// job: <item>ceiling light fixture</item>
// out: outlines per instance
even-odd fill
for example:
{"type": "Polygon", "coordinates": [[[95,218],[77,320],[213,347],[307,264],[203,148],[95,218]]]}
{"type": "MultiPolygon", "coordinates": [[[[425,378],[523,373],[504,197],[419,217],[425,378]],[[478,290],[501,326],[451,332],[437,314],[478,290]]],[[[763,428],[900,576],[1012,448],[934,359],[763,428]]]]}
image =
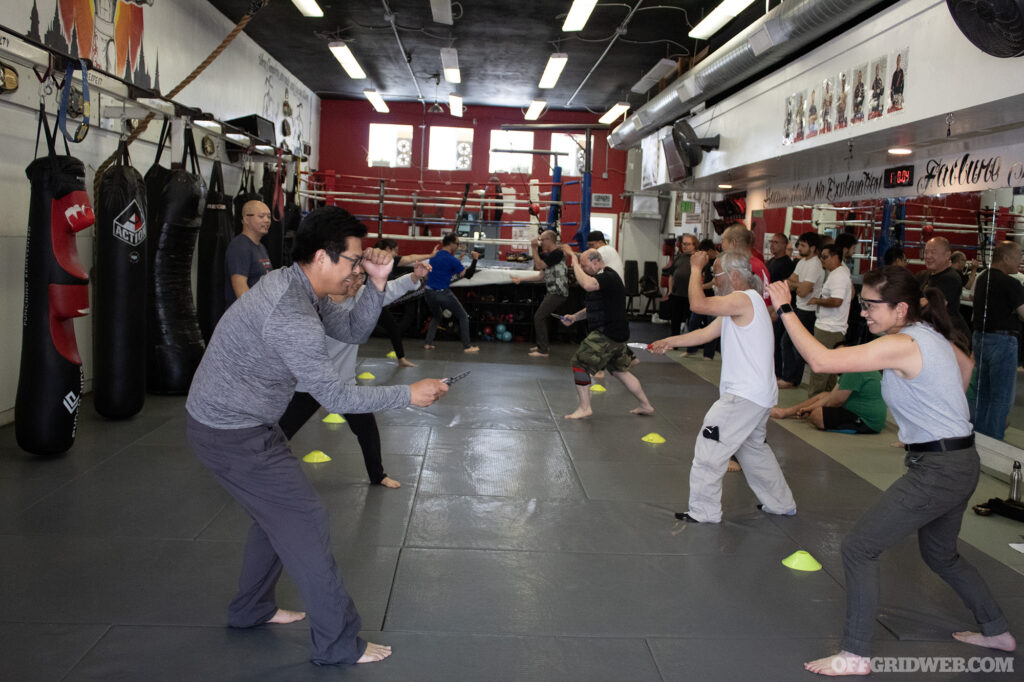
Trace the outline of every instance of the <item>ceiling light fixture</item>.
{"type": "Polygon", "coordinates": [[[537,120],[546,107],[546,100],[533,100],[524,116],[525,120],[537,120]]]}
{"type": "Polygon", "coordinates": [[[719,190],[720,189],[724,189],[728,190],[733,188],[733,185],[724,183],[718,185],[719,190]]]}
{"type": "Polygon", "coordinates": [[[454,94],[449,94],[449,106],[451,115],[455,117],[462,117],[463,113],[463,101],[461,96],[454,94]]]}
{"type": "Polygon", "coordinates": [[[599,119],[599,123],[606,124],[610,124],[617,119],[627,111],[629,110],[630,106],[628,102],[619,102],[614,105],[599,119]]]}
{"type": "Polygon", "coordinates": [[[717,32],[748,7],[754,0],[725,0],[714,9],[687,34],[692,38],[706,40],[717,32]]]}
{"type": "Polygon", "coordinates": [[[452,25],[453,21],[451,5],[451,0],[430,0],[431,11],[434,22],[443,24],[452,25]]]}
{"type": "Polygon", "coordinates": [[[368,89],[363,91],[364,96],[370,101],[376,111],[382,113],[389,113],[389,109],[380,94],[374,89],[368,89]]]}
{"type": "Polygon", "coordinates": [[[351,79],[365,79],[366,75],[346,43],[342,41],[331,41],[328,46],[332,53],[344,69],[351,79]]]}
{"type": "Polygon", "coordinates": [[[457,84],[461,82],[461,76],[459,68],[457,49],[448,47],[450,48],[441,48],[441,61],[445,80],[450,83],[457,84]]]}
{"type": "Polygon", "coordinates": [[[597,3],[597,0],[574,0],[561,29],[566,32],[577,31],[582,30],[587,22],[592,11],[597,3]]]}
{"type": "Polygon", "coordinates": [[[908,155],[912,154],[912,150],[908,148],[895,147],[887,150],[890,155],[895,155],[899,156],[908,155]]]}
{"type": "Polygon", "coordinates": [[[656,84],[676,70],[677,64],[675,60],[663,58],[636,83],[632,86],[631,91],[638,94],[646,93],[649,90],[656,84]]]}
{"type": "Polygon", "coordinates": [[[324,17],[323,11],[319,6],[315,0],[292,0],[292,2],[302,15],[308,17],[324,17]]]}
{"type": "Polygon", "coordinates": [[[550,56],[539,83],[538,87],[542,89],[549,89],[555,87],[559,77],[567,62],[568,56],[566,53],[553,53],[550,56]]]}

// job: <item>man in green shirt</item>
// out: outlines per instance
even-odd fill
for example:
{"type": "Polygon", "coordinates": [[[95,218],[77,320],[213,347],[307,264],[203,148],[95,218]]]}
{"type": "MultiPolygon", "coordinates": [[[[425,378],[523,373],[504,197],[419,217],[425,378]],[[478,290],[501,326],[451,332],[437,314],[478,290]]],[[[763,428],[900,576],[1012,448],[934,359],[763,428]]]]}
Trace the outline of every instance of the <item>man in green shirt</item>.
{"type": "Polygon", "coordinates": [[[804,418],[820,430],[848,433],[879,433],[886,423],[887,409],[881,395],[880,371],[850,372],[843,374],[832,392],[820,393],[791,408],[772,408],[770,416],[779,419],[796,416],[804,418]]]}

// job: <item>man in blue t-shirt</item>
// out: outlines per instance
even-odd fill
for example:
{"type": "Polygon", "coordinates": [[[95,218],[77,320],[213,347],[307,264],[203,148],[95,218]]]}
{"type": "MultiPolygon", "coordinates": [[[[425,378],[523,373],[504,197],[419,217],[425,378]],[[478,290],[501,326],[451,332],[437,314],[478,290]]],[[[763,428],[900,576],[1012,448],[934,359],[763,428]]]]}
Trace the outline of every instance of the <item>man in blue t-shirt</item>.
{"type": "Polygon", "coordinates": [[[454,278],[470,278],[475,274],[479,252],[471,252],[472,262],[468,269],[454,255],[460,244],[458,234],[450,233],[443,236],[442,247],[430,258],[431,271],[426,280],[425,298],[432,315],[426,336],[424,348],[430,350],[434,349],[434,337],[444,309],[448,309],[457,320],[460,328],[460,333],[465,352],[474,353],[479,351],[479,347],[471,345],[469,334],[469,320],[465,310],[449,287],[454,278]]]}
{"type": "Polygon", "coordinates": [[[262,276],[271,271],[271,264],[267,250],[260,240],[268,233],[271,223],[271,213],[269,207],[261,201],[253,200],[245,203],[242,209],[242,231],[229,244],[225,253],[226,276],[225,289],[225,301],[228,306],[255,285],[262,276]]]}

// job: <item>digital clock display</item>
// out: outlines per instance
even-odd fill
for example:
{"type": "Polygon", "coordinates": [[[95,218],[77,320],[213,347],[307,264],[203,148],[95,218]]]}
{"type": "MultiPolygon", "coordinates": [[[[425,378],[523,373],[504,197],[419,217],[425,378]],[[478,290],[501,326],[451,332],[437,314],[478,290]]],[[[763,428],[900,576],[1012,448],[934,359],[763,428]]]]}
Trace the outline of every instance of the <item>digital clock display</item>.
{"type": "Polygon", "coordinates": [[[883,171],[883,187],[888,188],[907,187],[913,185],[914,173],[914,165],[907,165],[896,167],[888,168],[883,171]]]}

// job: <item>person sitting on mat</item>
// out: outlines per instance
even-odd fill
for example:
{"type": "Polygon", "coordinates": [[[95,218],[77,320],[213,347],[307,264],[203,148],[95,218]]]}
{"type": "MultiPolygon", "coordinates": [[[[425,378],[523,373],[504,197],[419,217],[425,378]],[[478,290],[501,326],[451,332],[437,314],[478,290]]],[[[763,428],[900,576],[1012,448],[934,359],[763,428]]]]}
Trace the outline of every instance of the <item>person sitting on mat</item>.
{"type": "MultiPolygon", "coordinates": [[[[878,433],[884,428],[887,416],[887,410],[881,394],[881,374],[877,371],[862,372],[846,372],[840,376],[838,384],[829,392],[819,393],[796,405],[787,408],[773,407],[769,416],[776,419],[795,417],[803,418],[820,430],[856,434],[878,433]]],[[[839,343],[834,348],[843,347],[846,343],[839,343]]]]}
{"type": "Polygon", "coordinates": [[[465,310],[450,288],[451,282],[459,278],[471,279],[475,274],[480,253],[471,252],[472,262],[467,269],[454,255],[461,245],[458,235],[452,232],[443,236],[441,248],[430,258],[431,272],[427,277],[425,298],[431,312],[431,320],[427,331],[424,348],[428,350],[434,350],[434,337],[444,309],[449,309],[458,322],[463,346],[466,353],[474,353],[479,351],[479,347],[471,345],[469,333],[469,321],[465,310]]]}
{"type": "MultiPolygon", "coordinates": [[[[414,367],[417,366],[406,358],[402,338],[402,329],[388,307],[383,307],[378,323],[385,328],[400,367],[414,367]]],[[[390,278],[394,279],[398,268],[416,264],[431,259],[437,252],[440,245],[436,245],[430,254],[399,255],[399,244],[397,240],[392,238],[380,238],[373,247],[388,252],[395,258],[394,265],[390,278]]]]}

